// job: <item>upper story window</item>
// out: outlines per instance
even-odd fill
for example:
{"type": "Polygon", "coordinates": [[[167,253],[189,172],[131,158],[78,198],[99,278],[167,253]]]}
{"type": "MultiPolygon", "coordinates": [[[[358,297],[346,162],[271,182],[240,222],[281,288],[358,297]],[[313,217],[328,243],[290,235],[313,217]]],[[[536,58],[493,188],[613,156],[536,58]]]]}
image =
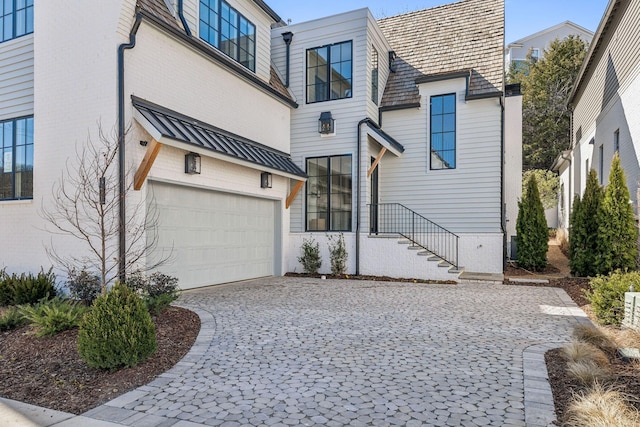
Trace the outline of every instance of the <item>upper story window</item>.
{"type": "Polygon", "coordinates": [[[619,133],[619,129],[614,132],[614,153],[617,152],[619,152],[619,138],[620,134],[619,133]]]}
{"type": "Polygon", "coordinates": [[[430,168],[433,170],[450,169],[456,169],[456,98],[455,94],[447,94],[445,95],[432,96],[430,100],[430,127],[431,157],[430,168]]]}
{"type": "Polygon", "coordinates": [[[599,181],[600,185],[603,185],[604,165],[604,148],[602,144],[601,146],[600,144],[598,153],[599,155],[599,160],[598,171],[599,181]]]}
{"type": "Polygon", "coordinates": [[[33,195],[33,117],[25,117],[0,122],[0,200],[17,199],[31,199],[33,195]]]}
{"type": "Polygon", "coordinates": [[[378,72],[379,64],[378,51],[372,46],[371,71],[371,100],[378,106],[378,100],[379,92],[378,94],[379,76],[378,72]]]}
{"type": "Polygon", "coordinates": [[[2,0],[0,3],[0,26],[1,42],[9,40],[28,34],[33,33],[33,0],[2,0]]]}
{"type": "Polygon", "coordinates": [[[222,0],[200,0],[199,37],[230,57],[252,71],[255,71],[256,31],[255,25],[252,23],[226,2],[222,0]]]}
{"type": "Polygon", "coordinates": [[[532,60],[536,61],[537,60],[540,58],[540,49],[538,48],[532,48],[531,51],[531,56],[532,60]]]}
{"type": "Polygon", "coordinates": [[[311,103],[352,97],[352,41],[348,41],[310,49],[307,50],[306,82],[306,102],[311,103]]]}

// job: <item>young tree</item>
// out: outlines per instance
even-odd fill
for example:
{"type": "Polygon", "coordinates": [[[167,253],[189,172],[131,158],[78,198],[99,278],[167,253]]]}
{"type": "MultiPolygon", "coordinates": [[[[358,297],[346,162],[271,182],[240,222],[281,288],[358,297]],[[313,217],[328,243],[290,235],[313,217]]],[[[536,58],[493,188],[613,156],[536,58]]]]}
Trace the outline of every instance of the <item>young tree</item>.
{"type": "Polygon", "coordinates": [[[518,265],[523,268],[535,271],[539,271],[545,268],[547,264],[548,236],[547,226],[543,207],[541,202],[537,185],[535,175],[531,175],[527,182],[526,191],[523,193],[522,200],[518,203],[519,209],[516,226],[517,236],[518,265]]]}
{"type": "Polygon", "coordinates": [[[599,212],[598,245],[598,253],[597,266],[599,274],[606,274],[619,269],[624,271],[636,269],[638,252],[637,246],[638,232],[635,222],[633,209],[630,203],[630,195],[627,187],[624,171],[621,166],[618,154],[616,154],[612,161],[609,180],[599,212]]]}
{"type": "Polygon", "coordinates": [[[539,169],[534,169],[532,170],[528,170],[523,173],[523,194],[526,190],[526,185],[531,175],[535,175],[536,181],[540,195],[540,198],[544,209],[549,209],[557,206],[558,201],[559,179],[558,175],[551,171],[539,169]]]}
{"type": "Polygon", "coordinates": [[[565,39],[553,41],[540,59],[534,61],[529,55],[525,69],[529,72],[514,72],[511,76],[511,81],[518,81],[522,84],[523,102],[523,169],[549,169],[560,151],[567,148],[570,142],[570,113],[568,105],[568,97],[573,87],[587,50],[587,44],[578,37],[570,36],[565,39]]]}
{"type": "Polygon", "coordinates": [[[578,276],[595,276],[598,272],[596,265],[596,260],[598,259],[599,241],[599,212],[604,194],[602,188],[599,184],[596,171],[592,169],[589,173],[584,194],[582,200],[577,195],[573,205],[573,211],[570,218],[570,228],[569,233],[570,255],[569,265],[571,269],[572,274],[578,276]]]}
{"type": "MultiPolygon", "coordinates": [[[[52,243],[47,249],[50,258],[68,272],[87,269],[98,274],[103,294],[106,290],[107,285],[120,275],[119,236],[120,225],[119,210],[118,139],[116,135],[105,135],[101,126],[98,126],[99,141],[95,142],[90,139],[80,147],[76,148],[76,157],[67,162],[66,168],[52,190],[53,196],[51,205],[42,205],[41,215],[51,227],[50,232],[71,236],[80,243],[74,252],[79,255],[70,254],[58,248],[52,243]]],[[[156,233],[146,233],[158,227],[158,213],[152,202],[146,209],[144,200],[140,200],[137,204],[128,204],[124,226],[127,244],[125,250],[126,260],[125,271],[136,270],[145,270],[157,267],[167,261],[168,257],[162,257],[153,266],[141,267],[140,262],[157,244],[156,233]]],[[[132,183],[126,185],[125,198],[133,191],[132,183]]]]}

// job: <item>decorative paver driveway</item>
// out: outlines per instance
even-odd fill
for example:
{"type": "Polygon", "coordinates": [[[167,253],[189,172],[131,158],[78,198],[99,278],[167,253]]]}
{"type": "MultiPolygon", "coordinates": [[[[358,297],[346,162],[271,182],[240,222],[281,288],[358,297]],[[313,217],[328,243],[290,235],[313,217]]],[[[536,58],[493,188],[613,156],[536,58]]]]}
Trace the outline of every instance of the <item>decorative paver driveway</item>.
{"type": "Polygon", "coordinates": [[[186,292],[178,303],[200,313],[204,328],[194,349],[179,365],[150,384],[87,413],[91,416],[131,425],[293,425],[408,425],[452,426],[497,425],[525,425],[523,363],[523,351],[534,344],[566,342],[576,322],[563,291],[551,288],[491,285],[437,285],[286,278],[279,277],[186,292]]]}

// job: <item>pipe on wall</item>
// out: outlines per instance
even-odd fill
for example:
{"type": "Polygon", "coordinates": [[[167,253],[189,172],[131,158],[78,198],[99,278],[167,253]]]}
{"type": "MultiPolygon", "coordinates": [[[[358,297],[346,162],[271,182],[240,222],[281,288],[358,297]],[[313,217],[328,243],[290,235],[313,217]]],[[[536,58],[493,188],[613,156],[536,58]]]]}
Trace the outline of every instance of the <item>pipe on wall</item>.
{"type": "Polygon", "coordinates": [[[187,36],[191,37],[192,35],[191,31],[186,20],[184,16],[183,1],[184,0],[178,0],[178,15],[187,35],[187,36]]]}
{"type": "Polygon", "coordinates": [[[290,45],[292,41],[293,36],[292,32],[289,31],[282,34],[283,39],[286,45],[286,70],[285,83],[285,87],[289,88],[290,76],[290,45]]]}

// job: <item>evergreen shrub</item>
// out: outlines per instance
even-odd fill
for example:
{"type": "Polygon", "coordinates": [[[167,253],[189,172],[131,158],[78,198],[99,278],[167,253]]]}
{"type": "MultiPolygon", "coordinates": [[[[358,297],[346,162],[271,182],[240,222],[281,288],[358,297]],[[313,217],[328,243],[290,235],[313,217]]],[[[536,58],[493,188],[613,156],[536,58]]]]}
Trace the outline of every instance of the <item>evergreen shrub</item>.
{"type": "Polygon", "coordinates": [[[526,191],[523,193],[522,200],[518,203],[519,209],[516,226],[517,236],[518,265],[523,268],[534,271],[539,271],[544,269],[547,265],[548,235],[548,231],[543,207],[540,198],[536,182],[535,175],[531,175],[527,182],[526,191]]]}
{"type": "Polygon", "coordinates": [[[590,302],[595,315],[602,324],[619,326],[622,322],[624,318],[624,304],[625,292],[630,292],[630,286],[633,286],[636,290],[640,289],[640,272],[624,273],[620,271],[616,271],[606,276],[602,275],[598,276],[590,281],[591,291],[585,291],[585,296],[590,302]]]}
{"type": "Polygon", "coordinates": [[[321,260],[319,244],[312,237],[308,239],[303,239],[303,243],[301,249],[301,254],[298,258],[298,261],[302,264],[304,273],[317,274],[322,264],[322,260],[321,260]]]}
{"type": "Polygon", "coordinates": [[[598,236],[600,216],[600,210],[604,195],[603,191],[598,182],[597,173],[592,169],[588,176],[585,191],[581,200],[578,195],[574,200],[573,209],[570,218],[570,236],[569,241],[570,249],[569,264],[572,274],[576,276],[595,276],[598,272],[596,261],[598,259],[599,247],[599,236],[598,236]]]}

